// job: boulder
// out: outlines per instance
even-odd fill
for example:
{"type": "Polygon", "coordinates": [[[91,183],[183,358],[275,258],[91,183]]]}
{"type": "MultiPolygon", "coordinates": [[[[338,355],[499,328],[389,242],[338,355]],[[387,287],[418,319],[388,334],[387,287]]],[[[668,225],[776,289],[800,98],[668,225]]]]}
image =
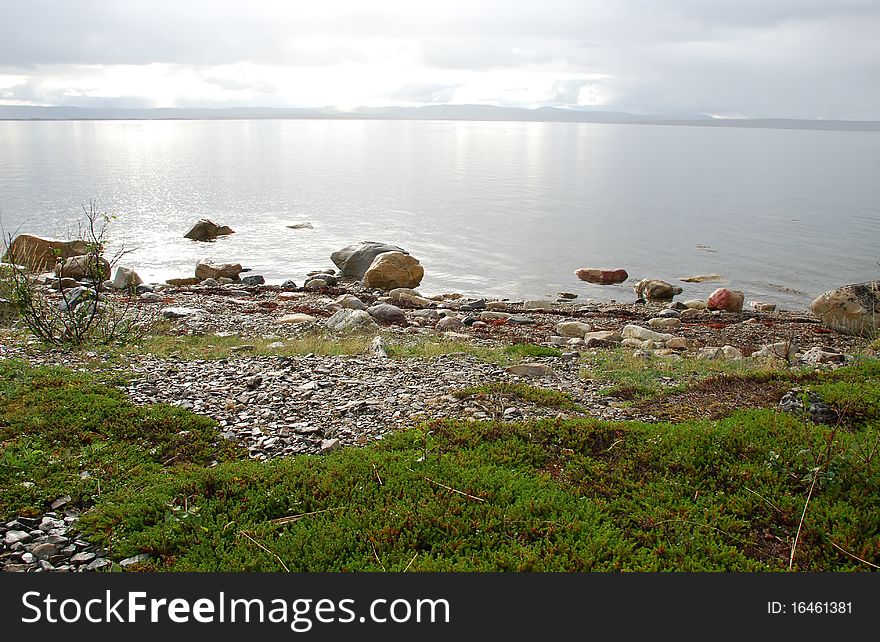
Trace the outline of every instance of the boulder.
{"type": "Polygon", "coordinates": [[[130,269],[123,267],[117,267],[112,283],[112,288],[119,290],[128,290],[133,289],[142,284],[143,282],[137,273],[130,269]]]}
{"type": "Polygon", "coordinates": [[[601,285],[609,285],[622,283],[630,277],[625,269],[608,270],[589,268],[581,268],[574,273],[579,279],[591,283],[601,285]]]}
{"type": "Polygon", "coordinates": [[[378,254],[365,272],[363,278],[366,287],[387,290],[399,288],[413,288],[419,285],[424,275],[424,270],[417,259],[402,252],[393,251],[378,254]]]}
{"type": "Polygon", "coordinates": [[[404,311],[398,307],[387,303],[379,303],[368,308],[367,313],[375,320],[381,323],[389,323],[406,324],[406,317],[404,311]]]}
{"type": "Polygon", "coordinates": [[[326,327],[332,331],[346,332],[360,330],[375,330],[377,325],[371,316],[366,311],[360,310],[353,310],[344,308],[339,310],[330,317],[324,322],[326,327]]]}
{"type": "Polygon", "coordinates": [[[718,288],[711,293],[707,300],[707,308],[711,310],[718,310],[736,313],[741,313],[744,301],[744,292],[725,288],[718,288]]]}
{"type": "Polygon", "coordinates": [[[683,289],[680,287],[672,285],[664,281],[656,279],[642,279],[634,288],[636,295],[640,298],[644,298],[651,301],[666,301],[670,300],[676,295],[682,293],[683,289]]]}
{"type": "Polygon", "coordinates": [[[585,334],[591,332],[593,328],[589,324],[577,321],[565,321],[557,324],[556,327],[556,333],[564,337],[575,337],[584,338],[585,334]]]}
{"type": "Polygon", "coordinates": [[[68,240],[48,239],[26,234],[22,234],[13,239],[2,261],[25,266],[30,270],[37,272],[53,269],[58,261],[77,256],[89,254],[89,245],[83,240],[68,240]]]}
{"type": "Polygon", "coordinates": [[[655,332],[651,330],[635,325],[626,325],[621,332],[621,336],[625,339],[636,339],[642,341],[648,341],[665,342],[673,338],[673,335],[655,332]]]}
{"type": "Polygon", "coordinates": [[[249,275],[241,278],[241,283],[245,285],[256,286],[265,284],[265,278],[261,275],[249,275]]]}
{"type": "Polygon", "coordinates": [[[183,237],[197,241],[214,241],[218,236],[234,234],[233,230],[227,226],[220,226],[207,219],[200,219],[183,237]]]}
{"type": "Polygon", "coordinates": [[[111,269],[109,262],[102,257],[98,257],[88,254],[70,257],[55,266],[55,272],[59,277],[76,279],[78,280],[86,278],[102,282],[109,276],[111,269]]]}
{"type": "Polygon", "coordinates": [[[436,330],[443,332],[460,330],[464,325],[461,319],[449,316],[439,320],[436,326],[436,330]]]}
{"type": "Polygon", "coordinates": [[[341,271],[343,276],[360,280],[364,278],[365,273],[379,254],[390,252],[407,253],[402,248],[384,243],[369,241],[364,241],[358,244],[348,246],[331,254],[331,260],[341,271]]]}
{"type": "Polygon", "coordinates": [[[235,281],[239,281],[239,275],[243,270],[242,264],[217,264],[208,259],[198,261],[195,270],[195,276],[201,280],[212,278],[219,280],[222,278],[227,278],[235,281]]]}
{"type": "Polygon", "coordinates": [[[823,293],[811,303],[810,309],[828,328],[841,333],[854,336],[876,337],[880,331],[880,280],[849,285],[823,293]]]}
{"type": "Polygon", "coordinates": [[[342,294],[331,305],[341,308],[356,310],[366,310],[367,306],[360,299],[353,295],[349,294],[342,294]]]}

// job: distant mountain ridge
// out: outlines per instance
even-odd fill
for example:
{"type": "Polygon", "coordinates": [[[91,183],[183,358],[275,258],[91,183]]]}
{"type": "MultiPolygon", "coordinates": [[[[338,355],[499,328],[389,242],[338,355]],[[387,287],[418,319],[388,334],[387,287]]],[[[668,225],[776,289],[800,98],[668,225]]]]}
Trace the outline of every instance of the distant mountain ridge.
{"type": "Polygon", "coordinates": [[[260,119],[417,120],[495,121],[633,124],[821,130],[880,131],[880,121],[813,120],[803,119],[734,119],[716,118],[703,114],[671,115],[642,115],[622,112],[544,107],[533,109],[477,105],[429,105],[418,107],[398,107],[358,108],[352,111],[343,111],[332,108],[278,108],[256,107],[206,108],[102,108],[55,106],[20,106],[0,105],[0,120],[202,120],[260,119]]]}

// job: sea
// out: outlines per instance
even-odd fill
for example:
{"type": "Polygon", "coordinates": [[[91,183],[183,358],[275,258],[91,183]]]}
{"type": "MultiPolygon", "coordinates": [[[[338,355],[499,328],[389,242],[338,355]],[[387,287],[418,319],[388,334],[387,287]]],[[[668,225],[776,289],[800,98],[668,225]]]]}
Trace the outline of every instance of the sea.
{"type": "Polygon", "coordinates": [[[563,123],[371,120],[258,120],[0,121],[0,222],[5,238],[22,232],[63,238],[74,234],[91,204],[108,217],[106,234],[110,251],[125,250],[120,264],[134,268],[148,283],[192,275],[198,259],[240,263],[272,284],[291,279],[300,284],[308,271],[332,268],[331,252],[362,240],[396,244],[418,258],[426,273],[419,290],[426,295],[450,292],[494,298],[547,299],[566,291],[578,295],[577,301],[634,301],[633,285],[642,278],[659,278],[685,288],[679,299],[702,298],[719,286],[745,291],[747,301],[775,302],[781,309],[805,310],[816,295],[840,285],[880,278],[880,132],[563,123]],[[207,244],[186,240],[183,235],[202,217],[233,228],[236,233],[207,244]],[[599,286],[577,280],[574,271],[580,268],[625,269],[631,278],[621,285],[599,286]],[[706,274],[721,274],[718,282],[688,283],[679,279],[706,274]],[[288,228],[310,222],[312,229],[288,228]]]}

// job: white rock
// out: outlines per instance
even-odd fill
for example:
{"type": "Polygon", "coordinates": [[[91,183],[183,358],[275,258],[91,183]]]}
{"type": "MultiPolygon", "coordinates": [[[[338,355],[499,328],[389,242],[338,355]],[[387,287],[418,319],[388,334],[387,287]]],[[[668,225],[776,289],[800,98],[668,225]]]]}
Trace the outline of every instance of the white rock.
{"type": "Polygon", "coordinates": [[[544,300],[527,300],[522,302],[522,306],[523,310],[531,310],[552,311],[553,306],[553,302],[544,300]]]}
{"type": "Polygon", "coordinates": [[[573,337],[584,338],[585,334],[592,330],[592,326],[586,323],[575,321],[565,321],[557,324],[556,329],[556,333],[564,337],[573,337]]]}
{"type": "Polygon", "coordinates": [[[652,341],[665,342],[674,337],[670,334],[660,333],[635,325],[625,325],[621,334],[624,339],[633,338],[643,341],[649,340],[652,341]]]}
{"type": "Polygon", "coordinates": [[[366,311],[360,310],[340,309],[324,322],[327,328],[333,331],[373,330],[379,327],[366,311]]]}
{"type": "Polygon", "coordinates": [[[648,321],[648,324],[653,328],[676,328],[681,325],[681,321],[677,318],[661,317],[653,318],[648,321]]]}
{"type": "Polygon", "coordinates": [[[317,321],[317,319],[310,315],[299,313],[285,315],[275,320],[275,324],[288,324],[295,325],[313,323],[317,321]]]}

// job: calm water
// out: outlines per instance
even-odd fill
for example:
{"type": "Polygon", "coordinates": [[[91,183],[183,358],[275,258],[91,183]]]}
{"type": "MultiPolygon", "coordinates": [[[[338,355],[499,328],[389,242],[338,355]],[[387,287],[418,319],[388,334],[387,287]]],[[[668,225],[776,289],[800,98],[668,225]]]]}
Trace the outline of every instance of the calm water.
{"type": "MultiPolygon", "coordinates": [[[[578,281],[572,272],[579,267],[626,268],[634,280],[650,276],[674,282],[680,276],[718,272],[750,299],[773,301],[788,309],[803,309],[815,295],[834,286],[878,277],[880,266],[880,133],[534,123],[261,120],[253,121],[0,122],[0,215],[5,230],[62,236],[79,218],[82,204],[96,198],[100,209],[117,216],[110,229],[111,240],[135,250],[124,260],[148,281],[190,275],[199,257],[238,261],[276,283],[289,277],[300,283],[306,270],[331,267],[330,252],[362,239],[399,244],[420,259],[426,271],[422,292],[454,291],[491,296],[542,297],[566,290],[586,298],[632,300],[631,284],[603,288],[578,281]],[[236,234],[206,246],[181,238],[200,216],[234,227],[236,234]],[[310,221],[314,230],[290,230],[285,225],[310,221]]],[[[716,284],[684,284],[686,297],[706,295],[716,284]]]]}

